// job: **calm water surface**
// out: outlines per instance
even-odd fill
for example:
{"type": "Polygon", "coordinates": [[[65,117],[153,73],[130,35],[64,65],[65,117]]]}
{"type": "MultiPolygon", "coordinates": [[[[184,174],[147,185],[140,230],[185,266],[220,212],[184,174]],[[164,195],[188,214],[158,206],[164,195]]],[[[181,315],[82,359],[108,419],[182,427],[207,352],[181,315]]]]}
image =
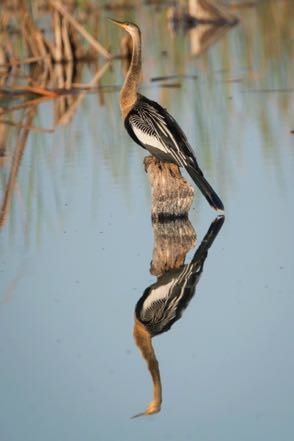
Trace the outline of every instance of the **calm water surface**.
{"type": "MultiPolygon", "coordinates": [[[[205,52],[194,56],[196,34],[180,31],[174,34],[166,25],[166,12],[142,5],[128,16],[141,24],[143,33],[144,73],[142,92],[169,109],[184,129],[209,180],[223,199],[226,209],[226,220],[208,253],[196,292],[179,321],[167,332],[154,338],[153,343],[160,368],[163,392],[162,408],[160,414],[134,419],[129,418],[144,410],[152,396],[151,377],[133,339],[134,309],[145,289],[157,281],[150,271],[154,242],[150,213],[149,187],[142,163],[144,154],[129,138],[120,119],[117,91],[85,95],[70,123],[57,126],[53,133],[29,133],[13,190],[11,205],[0,230],[0,353],[0,437],[2,441],[129,440],[290,440],[293,436],[294,399],[293,310],[293,240],[294,136],[290,132],[294,129],[293,30],[290,19],[294,4],[289,1],[259,2],[257,7],[241,10],[241,24],[226,33],[205,52]],[[179,83],[180,87],[161,87],[163,83],[150,81],[152,77],[173,74],[185,76],[167,83],[179,83]]],[[[216,215],[198,192],[189,217],[197,236],[197,243],[185,256],[188,264],[216,215]]],[[[1,202],[4,196],[13,156],[18,142],[19,129],[8,127],[5,144],[8,160],[0,166],[1,202]]],[[[33,126],[53,127],[54,103],[49,101],[39,106],[33,126]]],[[[120,61],[116,61],[100,80],[103,85],[121,85],[123,76],[120,61]]],[[[103,20],[103,40],[111,44],[114,52],[118,51],[121,32],[103,20]]],[[[94,72],[85,66],[82,79],[89,82],[94,72]]]]}

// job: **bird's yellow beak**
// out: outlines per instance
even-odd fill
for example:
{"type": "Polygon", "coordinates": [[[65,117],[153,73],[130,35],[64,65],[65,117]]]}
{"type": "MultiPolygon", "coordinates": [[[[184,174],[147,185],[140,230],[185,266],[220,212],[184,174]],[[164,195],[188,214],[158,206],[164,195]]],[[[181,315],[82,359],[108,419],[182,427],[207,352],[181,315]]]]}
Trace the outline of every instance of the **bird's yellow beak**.
{"type": "Polygon", "coordinates": [[[117,25],[125,29],[125,25],[126,27],[125,23],[111,18],[108,18],[108,20],[117,25]]]}

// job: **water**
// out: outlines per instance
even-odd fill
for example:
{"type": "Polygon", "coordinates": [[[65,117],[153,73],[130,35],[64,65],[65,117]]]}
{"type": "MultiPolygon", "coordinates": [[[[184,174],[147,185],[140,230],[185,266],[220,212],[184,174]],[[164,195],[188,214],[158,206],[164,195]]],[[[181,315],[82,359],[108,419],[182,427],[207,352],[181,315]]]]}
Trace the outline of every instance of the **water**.
{"type": "MultiPolygon", "coordinates": [[[[158,101],[174,115],[186,132],[207,177],[222,198],[226,209],[225,222],[209,251],[195,294],[181,317],[169,331],[154,338],[153,343],[161,372],[163,399],[160,414],[136,419],[129,418],[144,410],[153,395],[150,375],[133,339],[134,309],[145,289],[157,280],[149,272],[154,243],[150,212],[149,186],[142,164],[144,154],[128,137],[120,119],[117,91],[104,92],[102,99],[96,93],[84,96],[70,124],[57,126],[53,133],[29,132],[8,212],[0,233],[1,248],[0,337],[1,365],[0,435],[2,441],[35,440],[154,439],[249,440],[289,440],[293,434],[293,289],[292,285],[294,240],[292,235],[294,170],[293,117],[293,34],[290,17],[293,10],[292,2],[261,2],[254,8],[241,10],[241,24],[225,34],[207,51],[197,57],[191,55],[190,34],[178,33],[173,35],[166,28],[165,11],[142,5],[130,17],[143,25],[144,80],[141,92],[158,101]],[[197,76],[168,82],[179,82],[182,87],[164,88],[150,78],[170,74],[197,76]]],[[[216,215],[198,192],[189,217],[197,235],[197,244],[185,256],[188,264],[216,215]]],[[[0,167],[2,200],[9,174],[11,159],[16,148],[19,130],[8,126],[5,141],[8,160],[0,167]]],[[[51,128],[54,122],[53,101],[40,104],[32,126],[51,128]]],[[[122,80],[121,64],[118,60],[102,79],[103,85],[119,85],[122,80]]],[[[115,52],[121,32],[103,23],[103,33],[115,52]]],[[[88,82],[93,74],[85,67],[83,75],[88,82]]]]}

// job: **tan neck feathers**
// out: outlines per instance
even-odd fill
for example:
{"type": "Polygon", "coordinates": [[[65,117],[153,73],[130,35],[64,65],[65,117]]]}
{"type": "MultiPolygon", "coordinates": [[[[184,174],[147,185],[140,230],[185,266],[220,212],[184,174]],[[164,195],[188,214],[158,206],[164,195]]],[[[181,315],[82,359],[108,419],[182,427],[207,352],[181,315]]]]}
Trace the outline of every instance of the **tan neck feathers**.
{"type": "Polygon", "coordinates": [[[125,118],[131,109],[134,105],[137,99],[137,94],[138,88],[141,78],[141,34],[139,28],[134,28],[131,33],[132,41],[132,56],[130,65],[122,88],[120,92],[120,105],[123,118],[125,118]]]}
{"type": "Polygon", "coordinates": [[[147,415],[152,413],[159,412],[162,400],[162,391],[160,375],[159,367],[152,344],[151,340],[151,336],[144,326],[140,321],[135,318],[134,335],[135,341],[143,356],[147,363],[149,371],[151,375],[153,384],[153,400],[149,404],[143,414],[147,415]]]}

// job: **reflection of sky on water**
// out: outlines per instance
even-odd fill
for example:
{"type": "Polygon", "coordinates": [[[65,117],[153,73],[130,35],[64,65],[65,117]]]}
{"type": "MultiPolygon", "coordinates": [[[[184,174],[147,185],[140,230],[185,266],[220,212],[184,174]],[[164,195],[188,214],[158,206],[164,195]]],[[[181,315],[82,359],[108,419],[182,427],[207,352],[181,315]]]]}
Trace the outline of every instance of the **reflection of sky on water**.
{"type": "MultiPolygon", "coordinates": [[[[171,330],[153,341],[160,364],[164,389],[164,401],[160,415],[135,421],[129,419],[151,393],[150,381],[132,338],[134,306],[144,290],[154,279],[149,273],[153,244],[147,180],[142,165],[143,153],[127,137],[120,120],[117,92],[105,94],[106,107],[99,107],[97,95],[87,95],[70,126],[58,128],[54,134],[31,133],[21,166],[8,221],[1,232],[0,363],[1,400],[0,409],[0,435],[2,440],[101,439],[195,439],[290,439],[293,416],[293,298],[292,294],[293,244],[293,134],[293,65],[287,27],[282,34],[269,9],[261,7],[244,12],[243,23],[229,33],[205,54],[197,59],[190,58],[188,39],[181,35],[171,38],[159,27],[148,36],[151,21],[145,17],[145,94],[167,106],[184,128],[210,181],[223,197],[227,213],[226,222],[210,252],[195,298],[180,321],[171,330]],[[198,80],[182,80],[180,89],[162,89],[148,81],[152,76],[175,73],[192,73],[198,73],[198,80]],[[163,47],[171,54],[166,60],[156,59],[163,47]],[[268,90],[292,88],[288,93],[268,90]],[[263,34],[272,28],[274,37],[263,34]],[[242,82],[227,82],[241,77],[242,82]]],[[[214,215],[204,199],[199,195],[189,216],[201,241],[214,215]]],[[[52,127],[51,103],[39,106],[38,125],[52,127]]],[[[120,65],[116,64],[101,82],[106,84],[121,83],[120,65]]],[[[16,141],[14,129],[9,129],[7,147],[12,154],[16,141]]],[[[113,47],[117,47],[117,33],[111,36],[113,47]]],[[[2,189],[6,171],[3,167],[1,179],[2,189]]]]}

